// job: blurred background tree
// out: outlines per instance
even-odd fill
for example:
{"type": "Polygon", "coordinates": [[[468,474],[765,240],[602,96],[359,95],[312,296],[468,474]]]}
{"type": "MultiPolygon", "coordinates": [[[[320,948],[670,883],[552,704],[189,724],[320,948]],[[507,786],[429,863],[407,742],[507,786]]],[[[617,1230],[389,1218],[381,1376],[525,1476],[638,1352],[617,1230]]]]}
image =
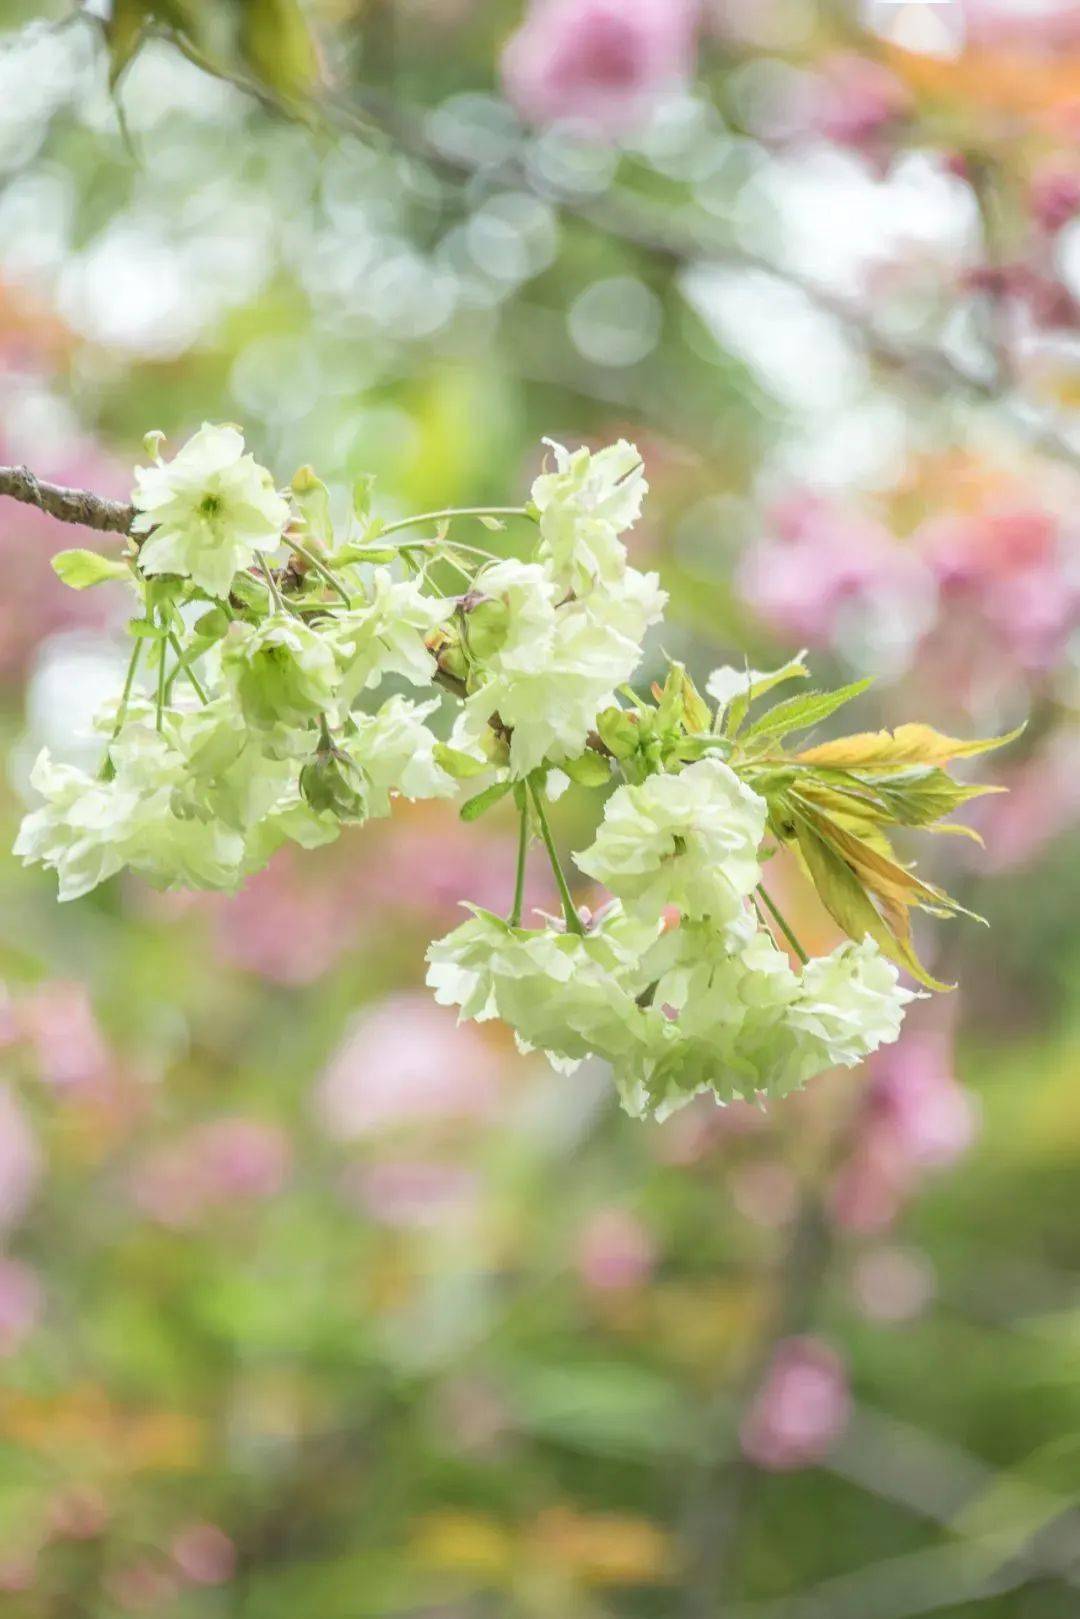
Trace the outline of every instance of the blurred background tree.
{"type": "MultiPolygon", "coordinates": [[[[148,426],[180,440],[204,419],[236,419],[281,475],[310,460],[342,499],[368,473],[383,513],[500,500],[537,468],[543,434],[596,443],[624,433],[642,446],[654,491],[633,560],[660,568],[673,597],[664,648],[700,677],[720,661],[763,663],[808,645],[827,674],[875,671],[866,727],[917,715],[987,735],[1029,721],[978,821],[989,848],[954,839],[935,858],[993,929],[951,922],[935,969],[962,990],[921,1007],[899,1047],[772,1110],[694,1108],[657,1128],[620,1116],[602,1073],[561,1080],[494,1030],[458,1029],[420,987],[423,946],[466,894],[504,909],[515,835],[509,820],[480,835],[434,804],[299,860],[284,855],[234,899],[179,900],[122,880],[60,912],[49,879],[2,863],[0,1142],[0,1590],[15,1619],[135,1614],[549,1619],[642,1616],[1061,1619],[1077,1606],[1077,994],[1078,307],[1080,295],[1080,19],[1067,0],[848,5],[817,0],[116,0],[114,7],[0,5],[0,460],[118,496],[148,426]]],[[[39,743],[73,759],[124,655],[109,603],[63,591],[47,561],[70,538],[41,514],[8,504],[0,514],[5,848],[39,743]]],[[[831,924],[807,907],[798,930],[825,949],[831,924]]],[[[528,903],[555,904],[537,861],[528,903]]],[[[581,811],[568,799],[559,833],[573,844],[581,811]]]]}

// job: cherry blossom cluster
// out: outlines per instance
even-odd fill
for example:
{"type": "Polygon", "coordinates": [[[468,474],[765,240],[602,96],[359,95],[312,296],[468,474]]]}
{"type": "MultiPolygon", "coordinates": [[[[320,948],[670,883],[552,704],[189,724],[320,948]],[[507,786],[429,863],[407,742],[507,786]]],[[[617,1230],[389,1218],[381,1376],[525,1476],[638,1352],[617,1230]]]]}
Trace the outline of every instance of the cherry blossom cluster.
{"type": "MultiPolygon", "coordinates": [[[[895,942],[860,885],[855,908],[844,882],[862,882],[863,846],[836,822],[834,779],[855,779],[781,748],[785,733],[815,724],[862,688],[792,698],[748,724],[749,707],[775,685],[807,676],[799,661],[772,673],[717,669],[701,695],[677,663],[647,702],[629,686],[666,601],[656,576],[631,567],[623,537],[639,516],[647,487],[638,451],[624,441],[595,453],[556,446],[522,507],[432,513],[391,523],[371,515],[369,483],[359,486],[347,532],[332,522],[329,492],[307,467],[283,490],[246,450],[238,428],[206,425],[169,461],[151,434],[152,464],[136,471],[130,544],[122,560],[71,550],[53,559],[58,575],[76,589],[122,577],[138,598],[125,687],[101,718],[102,764],[96,775],[40,754],[31,779],[43,802],[23,820],[16,852],[57,872],[61,899],[76,899],[126,866],[158,886],[234,890],[286,842],[308,848],[334,840],[344,825],[387,816],[395,799],[452,798],[469,782],[461,816],[471,822],[503,798],[517,806],[518,866],[506,916],[481,909],[429,949],[429,982],[438,1001],[469,1019],[499,1018],[561,1069],[598,1055],[611,1063],[623,1105],[632,1113],[664,1116],[702,1091],[727,1099],[783,1096],[834,1064],[851,1066],[898,1035],[906,1002],[893,959],[918,966],[904,939],[895,942]],[[826,957],[808,959],[764,888],[763,865],[776,843],[798,838],[818,890],[852,937],[826,957]],[[574,903],[545,807],[571,784],[605,795],[594,838],[573,856],[578,869],[611,896],[593,914],[574,903]],[[563,915],[522,925],[525,857],[535,837],[551,857],[563,915]],[[456,538],[465,519],[528,536],[526,556],[506,556],[456,538]]],[[[850,738],[883,818],[925,825],[968,795],[917,751],[977,751],[922,728],[850,738]]],[[[903,904],[944,897],[889,864],[903,904]]]]}

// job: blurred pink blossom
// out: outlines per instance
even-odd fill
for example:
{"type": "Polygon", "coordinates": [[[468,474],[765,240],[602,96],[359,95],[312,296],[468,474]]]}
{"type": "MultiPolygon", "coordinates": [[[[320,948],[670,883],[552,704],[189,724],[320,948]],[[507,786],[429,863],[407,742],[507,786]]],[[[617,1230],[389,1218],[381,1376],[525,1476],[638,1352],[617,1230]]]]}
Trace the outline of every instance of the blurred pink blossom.
{"type": "Polygon", "coordinates": [[[1080,820],[1080,737],[1071,731],[1054,734],[1033,755],[1014,768],[1003,766],[1000,781],[1009,791],[980,801],[970,818],[986,839],[986,849],[972,851],[972,860],[982,870],[994,874],[1023,867],[1039,856],[1051,841],[1080,820]]]}
{"type": "Polygon", "coordinates": [[[44,1303],[43,1291],[36,1275],[29,1267],[13,1259],[0,1255],[0,1356],[12,1355],[19,1349],[36,1327],[40,1319],[44,1303]]]}
{"type": "Polygon", "coordinates": [[[101,1492],[91,1487],[74,1485],[58,1491],[50,1501],[48,1513],[49,1531],[54,1538],[80,1541],[94,1539],[102,1533],[109,1521],[109,1507],[101,1492]]]}
{"type": "Polygon", "coordinates": [[[861,151],[877,160],[885,154],[880,141],[884,131],[896,125],[912,110],[911,94],[899,79],[879,63],[853,52],[837,52],[822,63],[812,118],[813,127],[830,141],[861,151]]]}
{"type": "Polygon", "coordinates": [[[504,48],[501,73],[508,98],[527,121],[543,125],[563,118],[581,120],[606,135],[618,135],[640,122],[659,92],[685,81],[694,70],[699,5],[696,0],[531,0],[525,21],[504,48]]]}
{"type": "Polygon", "coordinates": [[[13,1227],[20,1221],[35,1193],[42,1175],[42,1155],[36,1137],[24,1112],[9,1087],[0,1085],[0,1231],[13,1227]]]}
{"type": "Polygon", "coordinates": [[[1019,6],[1015,0],[963,0],[967,37],[971,44],[1044,52],[1065,51],[1080,43],[1080,16],[1074,0],[1037,0],[1019,6]]]}
{"type": "Polygon", "coordinates": [[[18,1018],[24,1034],[33,1047],[42,1080],[60,1089],[71,1090],[91,1088],[106,1075],[110,1064],[109,1051],[96,1019],[86,985],[75,981],[56,980],[39,985],[18,1008],[18,1018]]]}
{"type": "Polygon", "coordinates": [[[348,1201],[358,1205],[373,1219],[384,1225],[406,1229],[420,1229],[441,1226],[448,1221],[469,1217],[475,1210],[481,1187],[476,1173],[461,1164],[428,1160],[402,1159],[350,1166],[342,1178],[342,1190],[348,1201]]]}
{"type": "Polygon", "coordinates": [[[178,1531],[171,1543],[171,1552],[173,1560],[184,1579],[195,1585],[212,1586],[227,1583],[235,1572],[237,1556],[235,1544],[219,1527],[210,1523],[193,1523],[178,1531]]]}
{"type": "Polygon", "coordinates": [[[235,965],[279,984],[298,985],[313,982],[331,967],[363,932],[363,914],[358,912],[347,882],[342,883],[340,871],[329,881],[323,869],[307,870],[298,850],[292,847],[281,850],[268,866],[251,877],[239,893],[224,900],[216,897],[208,902],[216,917],[218,943],[222,954],[235,965]]]}
{"type": "Polygon", "coordinates": [[[17,1552],[7,1553],[0,1550],[0,1592],[14,1595],[30,1591],[34,1586],[37,1575],[37,1552],[17,1552]]]}
{"type": "Polygon", "coordinates": [[[975,1137],[978,1116],[972,1095],[954,1078],[950,1037],[947,1032],[911,1030],[897,1045],[879,1053],[869,1064],[870,1082],[863,1125],[852,1153],[836,1175],[830,1195],[834,1220],[850,1230],[866,1233],[884,1230],[893,1223],[927,1169],[945,1168],[964,1154],[975,1137]]]}
{"type": "Polygon", "coordinates": [[[933,611],[934,581],[921,559],[911,548],[899,545],[884,526],[856,512],[847,511],[808,491],[797,491],[772,507],[769,536],[746,553],[740,573],[740,587],[752,606],[779,632],[814,645],[831,644],[852,614],[888,615],[891,625],[898,626],[909,638],[921,632],[933,611]]]}
{"type": "MultiPolygon", "coordinates": [[[[1077,539],[1053,513],[1031,506],[1007,506],[995,511],[934,520],[922,527],[915,540],[939,583],[943,613],[952,623],[958,611],[976,614],[1000,640],[1012,659],[1027,671],[1045,671],[1062,656],[1068,639],[1080,623],[1080,564],[1076,561],[1077,539]]],[[[1002,647],[993,647],[998,658],[1002,647]]]]}
{"type": "Polygon", "coordinates": [[[594,1210],[578,1240],[577,1268],[585,1285],[598,1292],[620,1291],[637,1287],[648,1280],[656,1261],[656,1245],[646,1226],[631,1211],[615,1206],[594,1210]]]}
{"type": "Polygon", "coordinates": [[[763,1380],[744,1417],[740,1430],[741,1449],[754,1464],[769,1471],[784,1472],[811,1466],[822,1460],[840,1437],[850,1416],[850,1399],[844,1366],[835,1352],[820,1339],[806,1336],[784,1340],[777,1348],[763,1380]]]}
{"type": "Polygon", "coordinates": [[[458,1024],[454,1014],[422,995],[399,994],[355,1017],[317,1085],[314,1102],[323,1126],[332,1135],[349,1140],[401,1125],[423,1125],[455,1118],[487,1119],[497,1107],[501,1064],[496,1050],[474,1024],[458,1024]]]}
{"type": "MultiPolygon", "coordinates": [[[[440,928],[460,920],[460,902],[465,898],[496,911],[507,906],[512,888],[516,845],[513,836],[495,832],[484,840],[457,818],[428,805],[415,810],[401,804],[391,823],[363,829],[361,838],[346,835],[333,847],[316,851],[283,850],[234,897],[208,896],[198,904],[213,917],[216,948],[225,961],[277,983],[296,986],[314,982],[349,952],[368,942],[390,908],[399,926],[415,917],[418,927],[440,928]]],[[[526,912],[553,902],[554,891],[537,860],[528,867],[525,895],[526,912]]],[[[175,895],[154,902],[174,907],[175,895]]]]}
{"type": "Polygon", "coordinates": [[[1032,215],[1037,224],[1049,234],[1055,234],[1080,212],[1080,169],[1074,166],[1066,167],[1056,160],[1040,167],[1032,176],[1029,192],[1029,203],[1032,215]]]}
{"type": "Polygon", "coordinates": [[[131,1190],[137,1206],[150,1218],[173,1228],[183,1228],[197,1223],[207,1212],[233,1204],[268,1200],[282,1191],[291,1168],[292,1148],[286,1133],[276,1125],[250,1118],[230,1117],[199,1125],[175,1141],[152,1151],[135,1170],[131,1190]]]}
{"type": "Polygon", "coordinates": [[[119,1607],[131,1612],[146,1613],[158,1613],[177,1596],[179,1588],[176,1576],[169,1566],[154,1557],[147,1557],[126,1567],[113,1570],[107,1577],[106,1584],[109,1594],[119,1607]]]}

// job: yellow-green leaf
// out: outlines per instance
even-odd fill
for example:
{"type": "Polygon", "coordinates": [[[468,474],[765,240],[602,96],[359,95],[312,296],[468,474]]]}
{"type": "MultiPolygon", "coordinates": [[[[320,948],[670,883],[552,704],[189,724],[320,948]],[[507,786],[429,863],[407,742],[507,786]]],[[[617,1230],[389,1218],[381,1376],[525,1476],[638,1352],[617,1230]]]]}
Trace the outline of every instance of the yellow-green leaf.
{"type": "Polygon", "coordinates": [[[103,583],[131,577],[130,568],[123,562],[109,558],[87,549],[76,548],[59,552],[52,557],[51,564],[54,571],[63,583],[74,590],[82,590],[103,583]]]}
{"type": "Polygon", "coordinates": [[[910,722],[891,731],[864,732],[813,747],[796,755],[801,762],[850,769],[902,769],[915,765],[942,765],[953,759],[973,756],[1005,745],[1015,740],[1023,732],[1023,726],[997,738],[964,740],[947,736],[924,724],[910,722]]]}
{"type": "Polygon", "coordinates": [[[318,60],[314,42],[299,0],[246,0],[240,11],[240,49],[245,60],[260,80],[285,96],[299,97],[311,92],[319,77],[318,60]]]}
{"type": "Polygon", "coordinates": [[[894,915],[890,926],[845,860],[821,837],[808,820],[799,816],[796,822],[799,849],[816,890],[825,908],[847,935],[858,942],[869,935],[886,955],[911,974],[919,982],[932,990],[945,991],[955,987],[937,980],[923,967],[911,943],[905,909],[894,915]]]}

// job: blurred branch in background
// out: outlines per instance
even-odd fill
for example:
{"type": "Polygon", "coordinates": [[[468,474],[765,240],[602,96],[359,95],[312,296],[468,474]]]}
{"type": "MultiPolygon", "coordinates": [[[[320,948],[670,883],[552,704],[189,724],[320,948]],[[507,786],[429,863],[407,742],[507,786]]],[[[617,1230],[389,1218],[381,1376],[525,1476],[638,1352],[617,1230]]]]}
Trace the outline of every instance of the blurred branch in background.
{"type": "MultiPolygon", "coordinates": [[[[655,204],[639,194],[613,189],[599,198],[557,197],[561,211],[616,241],[681,272],[705,265],[721,265],[773,277],[791,287],[853,335],[871,359],[919,389],[935,396],[950,390],[975,403],[993,406],[1016,434],[1040,452],[1080,470],[1080,440],[1013,391],[994,344],[987,375],[962,365],[943,349],[901,339],[888,333],[868,308],[797,271],[733,241],[705,233],[686,218],[686,211],[655,204]]],[[[511,161],[485,165],[449,148],[426,132],[424,111],[397,99],[379,98],[367,91],[359,105],[340,96],[326,95],[297,103],[207,57],[181,32],[167,30],[164,35],[199,68],[230,83],[278,116],[332,129],[365,141],[381,135],[407,156],[426,165],[432,172],[465,184],[482,174],[489,183],[530,190],[536,186],[526,167],[511,161]]]]}

